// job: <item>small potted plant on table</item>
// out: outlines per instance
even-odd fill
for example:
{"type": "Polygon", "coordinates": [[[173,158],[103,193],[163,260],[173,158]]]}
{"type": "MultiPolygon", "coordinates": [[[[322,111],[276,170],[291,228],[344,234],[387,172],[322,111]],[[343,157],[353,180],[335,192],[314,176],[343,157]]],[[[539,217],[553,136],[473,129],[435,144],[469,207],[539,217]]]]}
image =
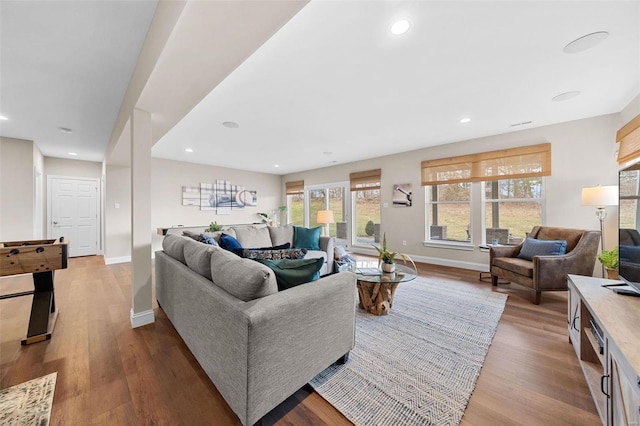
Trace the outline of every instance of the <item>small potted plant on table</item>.
{"type": "Polygon", "coordinates": [[[383,236],[382,248],[375,245],[372,246],[377,250],[379,254],[378,259],[381,264],[381,268],[383,272],[391,273],[395,271],[395,256],[399,254],[406,264],[406,258],[404,254],[395,252],[392,252],[387,249],[386,232],[383,236]]]}

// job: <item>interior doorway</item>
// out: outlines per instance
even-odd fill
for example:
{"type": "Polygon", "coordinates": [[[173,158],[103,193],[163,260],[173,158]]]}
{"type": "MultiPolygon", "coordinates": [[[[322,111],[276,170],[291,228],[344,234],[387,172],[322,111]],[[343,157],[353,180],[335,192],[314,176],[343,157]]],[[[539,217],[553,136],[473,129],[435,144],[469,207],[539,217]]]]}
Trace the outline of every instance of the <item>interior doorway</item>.
{"type": "Polygon", "coordinates": [[[47,176],[47,238],[57,238],[64,237],[69,243],[69,257],[95,255],[99,253],[99,236],[100,198],[99,193],[100,183],[98,179],[52,176],[47,176]]]}

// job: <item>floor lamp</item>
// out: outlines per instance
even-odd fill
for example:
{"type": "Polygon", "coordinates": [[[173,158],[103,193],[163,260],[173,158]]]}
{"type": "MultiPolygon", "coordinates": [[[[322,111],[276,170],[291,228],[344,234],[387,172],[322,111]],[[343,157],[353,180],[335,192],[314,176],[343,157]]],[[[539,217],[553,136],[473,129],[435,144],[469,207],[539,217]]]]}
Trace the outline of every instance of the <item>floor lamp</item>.
{"type": "MultiPolygon", "coordinates": [[[[611,206],[618,205],[618,186],[613,185],[611,186],[599,186],[583,188],[582,190],[581,205],[588,206],[596,206],[597,208],[595,213],[600,223],[601,239],[601,252],[604,252],[604,219],[606,218],[607,214],[605,206],[611,206]]],[[[604,272],[604,266],[601,264],[603,278],[605,277],[604,272]]]]}
{"type": "MultiPolygon", "coordinates": [[[[333,211],[329,210],[321,210],[317,212],[317,218],[316,222],[319,224],[323,225],[323,229],[326,231],[327,230],[327,226],[326,225],[334,223],[334,218],[333,211]]],[[[327,231],[327,235],[329,234],[327,231]]]]}

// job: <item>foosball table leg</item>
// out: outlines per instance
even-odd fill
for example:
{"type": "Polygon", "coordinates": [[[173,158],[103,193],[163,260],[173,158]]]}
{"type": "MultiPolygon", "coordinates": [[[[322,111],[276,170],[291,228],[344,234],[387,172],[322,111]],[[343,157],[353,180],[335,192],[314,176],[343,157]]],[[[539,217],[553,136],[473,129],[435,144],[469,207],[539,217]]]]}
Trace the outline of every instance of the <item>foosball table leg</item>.
{"type": "Polygon", "coordinates": [[[58,313],[55,307],[54,284],[54,271],[48,271],[44,272],[33,272],[34,288],[34,292],[31,311],[29,324],[26,338],[21,341],[21,345],[25,345],[50,339],[54,328],[58,313]]]}

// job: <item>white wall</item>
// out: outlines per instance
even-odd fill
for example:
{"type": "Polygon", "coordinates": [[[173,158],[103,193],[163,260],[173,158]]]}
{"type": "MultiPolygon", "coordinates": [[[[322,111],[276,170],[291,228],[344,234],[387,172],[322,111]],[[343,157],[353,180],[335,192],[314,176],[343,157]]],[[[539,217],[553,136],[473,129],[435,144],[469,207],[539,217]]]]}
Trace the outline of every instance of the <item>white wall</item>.
{"type": "MultiPolygon", "coordinates": [[[[617,184],[618,168],[615,156],[616,151],[615,134],[619,127],[619,113],[476,139],[368,160],[283,176],[283,182],[304,179],[306,186],[348,180],[350,172],[378,168],[382,169],[381,195],[383,203],[391,205],[393,183],[412,183],[414,190],[414,202],[411,208],[381,208],[382,228],[392,249],[401,250],[422,261],[481,270],[487,269],[488,254],[476,248],[471,252],[444,248],[424,247],[425,229],[425,194],[421,184],[420,161],[548,142],[552,143],[552,175],[546,179],[546,208],[548,225],[599,230],[599,223],[595,216],[595,208],[580,205],[581,189],[588,186],[617,184]],[[407,240],[407,246],[402,248],[401,241],[407,240]]],[[[610,248],[617,244],[617,207],[607,207],[608,216],[605,222],[605,246],[610,248]]],[[[481,212],[476,210],[471,221],[476,223],[481,212]]]]}
{"type": "MultiPolygon", "coordinates": [[[[254,223],[259,221],[258,212],[266,212],[281,205],[281,179],[278,175],[250,172],[234,169],[202,165],[154,158],[152,162],[152,192],[151,197],[153,246],[152,251],[161,250],[162,236],[157,235],[157,227],[170,227],[178,225],[207,227],[213,221],[223,224],[254,223]],[[231,215],[219,215],[212,211],[201,211],[198,206],[182,206],[182,185],[199,186],[201,182],[213,183],[218,179],[225,179],[236,185],[243,185],[245,189],[256,190],[258,195],[258,205],[254,207],[247,207],[241,210],[233,210],[231,215]]],[[[105,241],[105,261],[109,263],[127,260],[130,255],[130,238],[131,232],[130,215],[130,167],[107,166],[106,171],[105,241]],[[120,209],[114,208],[117,202],[120,209]]]]}
{"type": "Polygon", "coordinates": [[[102,175],[102,164],[99,162],[94,162],[78,160],[49,157],[44,157],[44,171],[46,176],[52,175],[53,176],[78,177],[94,179],[100,179],[102,175]]]}
{"type": "Polygon", "coordinates": [[[4,137],[0,137],[0,241],[15,241],[32,239],[34,235],[34,146],[32,141],[4,137]]]}
{"type": "Polygon", "coordinates": [[[281,177],[277,175],[244,171],[235,169],[209,166],[162,159],[152,159],[152,213],[153,251],[161,249],[162,237],[156,234],[156,227],[169,227],[178,225],[191,226],[209,225],[213,221],[222,224],[255,223],[259,221],[258,212],[265,212],[278,207],[281,199],[281,177]],[[246,207],[240,210],[233,210],[231,215],[219,215],[212,211],[201,211],[198,206],[182,206],[182,185],[197,186],[202,182],[207,183],[214,183],[218,178],[230,181],[232,185],[243,185],[246,190],[257,190],[258,203],[257,207],[246,207]]]}

